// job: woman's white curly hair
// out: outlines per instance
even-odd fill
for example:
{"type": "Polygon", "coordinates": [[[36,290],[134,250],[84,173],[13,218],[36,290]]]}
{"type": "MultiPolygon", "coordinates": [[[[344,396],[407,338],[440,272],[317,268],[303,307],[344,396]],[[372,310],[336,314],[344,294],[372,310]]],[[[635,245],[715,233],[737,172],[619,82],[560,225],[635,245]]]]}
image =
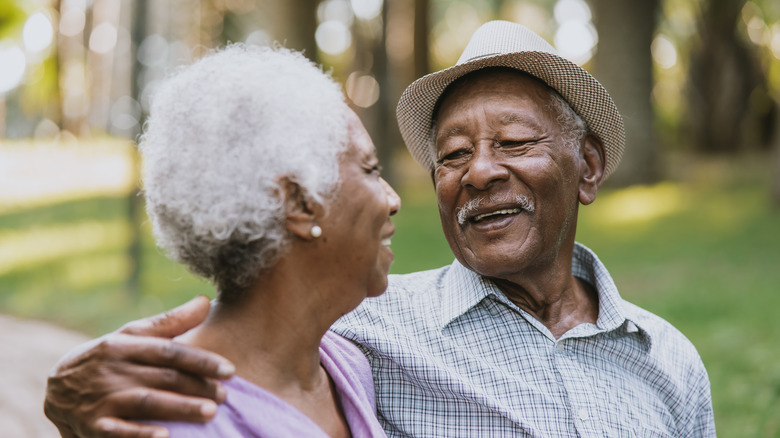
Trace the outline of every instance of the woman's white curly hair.
{"type": "Polygon", "coordinates": [[[222,301],[235,300],[247,290],[262,271],[274,265],[285,249],[289,236],[284,225],[283,194],[278,183],[280,177],[286,176],[299,185],[308,198],[325,206],[328,196],[337,188],[339,158],[348,145],[347,109],[340,86],[302,54],[282,48],[233,45],[209,55],[175,73],[160,86],[153,97],[149,118],[139,145],[143,159],[143,180],[147,206],[157,243],[172,258],[216,284],[222,301]]]}

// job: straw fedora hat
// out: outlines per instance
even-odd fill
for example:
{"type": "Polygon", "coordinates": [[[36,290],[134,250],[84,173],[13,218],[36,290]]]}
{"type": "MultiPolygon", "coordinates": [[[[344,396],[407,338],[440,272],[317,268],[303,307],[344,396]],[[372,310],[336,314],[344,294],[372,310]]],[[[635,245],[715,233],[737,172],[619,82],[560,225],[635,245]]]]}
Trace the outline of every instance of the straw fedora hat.
{"type": "Polygon", "coordinates": [[[615,104],[605,89],[594,77],[574,63],[561,57],[552,46],[539,36],[524,26],[506,21],[489,21],[476,30],[455,66],[427,75],[413,82],[402,94],[397,107],[397,117],[401,134],[412,156],[426,169],[433,170],[435,163],[435,146],[432,137],[432,117],[437,102],[448,85],[466,74],[487,67],[509,67],[526,72],[540,79],[559,93],[585,121],[591,132],[598,136],[604,146],[606,155],[605,178],[617,167],[625,146],[625,132],[623,122],[615,104]]]}

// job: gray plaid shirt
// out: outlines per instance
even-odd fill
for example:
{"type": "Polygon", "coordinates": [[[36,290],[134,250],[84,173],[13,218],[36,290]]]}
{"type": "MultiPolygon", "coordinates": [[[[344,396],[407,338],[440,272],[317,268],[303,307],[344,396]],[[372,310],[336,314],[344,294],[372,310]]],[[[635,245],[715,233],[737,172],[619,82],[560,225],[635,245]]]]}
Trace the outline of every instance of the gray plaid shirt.
{"type": "Polygon", "coordinates": [[[359,344],[371,363],[376,389],[378,416],[389,436],[442,437],[486,437],[509,436],[556,437],[703,437],[716,436],[708,375],[694,346],[668,322],[623,300],[606,269],[592,251],[578,244],[574,253],[573,274],[597,287],[600,307],[597,324],[581,324],[556,340],[545,326],[508,300],[494,284],[457,263],[435,270],[391,277],[389,289],[382,297],[369,299],[334,325],[333,330],[359,344]]]}

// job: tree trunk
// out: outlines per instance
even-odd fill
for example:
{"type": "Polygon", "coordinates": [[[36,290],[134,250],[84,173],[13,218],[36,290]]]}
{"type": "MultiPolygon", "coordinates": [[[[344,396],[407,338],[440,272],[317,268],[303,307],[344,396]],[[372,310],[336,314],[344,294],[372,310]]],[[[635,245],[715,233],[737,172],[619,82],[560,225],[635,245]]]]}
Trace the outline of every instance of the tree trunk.
{"type": "MultiPolygon", "coordinates": [[[[75,135],[84,135],[88,133],[88,127],[86,120],[89,108],[85,61],[86,55],[85,39],[86,25],[85,27],[67,35],[62,34],[62,28],[57,34],[57,49],[58,63],[60,67],[59,76],[59,90],[61,98],[62,129],[66,130],[75,135]]],[[[84,4],[71,0],[63,0],[60,4],[60,15],[65,14],[70,8],[86,15],[88,11],[84,4]]]]}
{"type": "Polygon", "coordinates": [[[653,86],[651,46],[659,4],[659,0],[626,1],[590,0],[594,10],[594,18],[599,34],[598,50],[594,60],[595,77],[605,86],[615,102],[624,120],[626,131],[626,147],[621,163],[609,181],[611,185],[624,186],[635,184],[649,184],[658,180],[660,168],[659,149],[654,126],[654,113],[651,101],[651,95],[653,86]]]}
{"type": "Polygon", "coordinates": [[[392,79],[389,74],[389,68],[385,42],[387,27],[387,8],[385,3],[382,16],[382,30],[380,40],[374,44],[372,55],[374,62],[374,71],[377,81],[380,85],[380,92],[378,101],[372,107],[374,118],[373,138],[377,148],[378,158],[384,167],[384,178],[393,186],[397,181],[393,159],[394,141],[398,136],[397,129],[393,130],[395,117],[394,107],[397,100],[393,101],[392,92],[392,79]]]}
{"type": "Polygon", "coordinates": [[[317,26],[317,20],[316,13],[319,0],[274,0],[263,3],[262,14],[258,23],[261,28],[266,29],[272,38],[288,48],[303,51],[306,56],[316,62],[318,58],[316,42],[314,37],[317,26]]]}
{"type": "MultiPolygon", "coordinates": [[[[90,80],[90,102],[89,123],[90,127],[99,129],[108,132],[110,127],[111,94],[114,77],[115,50],[113,49],[105,53],[97,53],[93,50],[89,50],[86,57],[90,80]]],[[[120,7],[121,3],[115,0],[94,0],[92,8],[92,29],[105,23],[119,29],[120,19],[120,7]]]]}
{"type": "MultiPolygon", "coordinates": [[[[390,22],[388,16],[389,5],[385,4],[380,17],[368,22],[356,19],[352,29],[353,37],[353,46],[355,55],[349,68],[350,74],[363,75],[371,74],[379,85],[379,94],[378,99],[373,105],[363,108],[357,106],[353,108],[360,118],[370,135],[376,147],[379,161],[383,167],[383,177],[392,185],[394,181],[394,168],[392,160],[392,127],[388,121],[394,120],[393,113],[389,112],[393,85],[393,79],[388,72],[389,66],[386,48],[387,28],[390,22]],[[379,22],[382,30],[377,33],[376,26],[379,22]]],[[[361,93],[356,88],[352,93],[361,93]]]]}
{"type": "MultiPolygon", "coordinates": [[[[140,280],[142,257],[142,237],[141,224],[143,212],[143,202],[138,188],[136,184],[127,198],[128,214],[128,220],[130,227],[130,242],[127,249],[127,257],[130,265],[126,283],[126,291],[134,297],[138,297],[140,292],[140,280]]],[[[143,90],[139,80],[144,68],[136,55],[139,46],[146,36],[146,26],[148,14],[148,0],[134,0],[132,8],[132,27],[131,31],[132,49],[132,59],[131,90],[132,96],[136,101],[140,101],[140,95],[143,90]]],[[[135,152],[133,158],[132,168],[135,172],[140,164],[135,152]]],[[[142,110],[136,133],[140,133],[140,128],[143,124],[145,117],[142,110]]]]}
{"type": "Polygon", "coordinates": [[[773,204],[776,208],[780,208],[780,102],[775,102],[775,121],[773,127],[773,135],[771,139],[771,142],[773,150],[773,164],[770,170],[772,175],[771,188],[772,200],[773,204]]]}
{"type": "MultiPolygon", "coordinates": [[[[429,0],[394,0],[385,2],[383,14],[385,40],[383,46],[385,70],[381,84],[383,95],[380,99],[384,107],[382,119],[385,149],[383,156],[387,165],[392,165],[397,151],[404,146],[397,123],[395,110],[399,99],[405,88],[416,79],[430,72],[428,44],[430,9],[429,0]]],[[[387,175],[388,181],[396,186],[400,183],[399,170],[391,168],[387,175]]]]}
{"type": "Polygon", "coordinates": [[[430,9],[429,0],[415,0],[414,21],[414,63],[415,79],[419,78],[430,73],[429,52],[429,47],[428,40],[430,25],[430,9]]]}
{"type": "Polygon", "coordinates": [[[771,123],[767,109],[771,107],[766,89],[766,79],[761,69],[755,47],[745,41],[738,33],[738,23],[745,0],[711,0],[704,5],[699,20],[699,33],[691,51],[691,63],[688,75],[688,121],[692,144],[697,151],[712,152],[732,152],[749,147],[768,145],[767,123],[771,123]]]}
{"type": "Polygon", "coordinates": [[[356,62],[352,69],[365,71],[370,69],[380,86],[379,100],[370,108],[356,109],[376,145],[380,162],[384,166],[383,176],[392,185],[399,185],[398,169],[394,165],[394,159],[398,150],[403,144],[396,122],[395,109],[403,89],[416,78],[428,73],[427,45],[428,27],[428,0],[396,0],[384,3],[381,20],[382,30],[380,37],[371,41],[365,40],[370,32],[361,32],[359,26],[356,26],[356,62]],[[365,59],[372,60],[371,65],[366,65],[365,59]]]}

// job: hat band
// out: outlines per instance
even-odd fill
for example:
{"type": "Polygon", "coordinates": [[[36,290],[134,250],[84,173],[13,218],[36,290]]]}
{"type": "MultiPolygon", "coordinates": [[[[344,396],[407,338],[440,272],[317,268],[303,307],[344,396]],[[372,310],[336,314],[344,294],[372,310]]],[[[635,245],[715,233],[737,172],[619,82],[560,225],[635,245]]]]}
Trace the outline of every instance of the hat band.
{"type": "Polygon", "coordinates": [[[494,53],[486,54],[477,56],[470,58],[466,61],[464,62],[470,62],[479,59],[495,56],[501,54],[501,52],[496,52],[494,53]]]}

